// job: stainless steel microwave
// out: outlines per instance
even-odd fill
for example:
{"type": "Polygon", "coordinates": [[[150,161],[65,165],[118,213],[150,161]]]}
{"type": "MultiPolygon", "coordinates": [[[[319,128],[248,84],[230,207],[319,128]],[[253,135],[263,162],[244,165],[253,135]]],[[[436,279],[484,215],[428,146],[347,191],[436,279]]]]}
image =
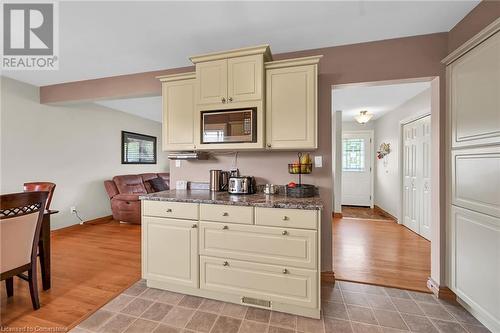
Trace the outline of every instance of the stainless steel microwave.
{"type": "Polygon", "coordinates": [[[257,142],[257,130],[256,126],[257,122],[257,108],[244,108],[240,109],[236,109],[211,111],[201,111],[201,144],[238,143],[253,143],[257,142]]]}

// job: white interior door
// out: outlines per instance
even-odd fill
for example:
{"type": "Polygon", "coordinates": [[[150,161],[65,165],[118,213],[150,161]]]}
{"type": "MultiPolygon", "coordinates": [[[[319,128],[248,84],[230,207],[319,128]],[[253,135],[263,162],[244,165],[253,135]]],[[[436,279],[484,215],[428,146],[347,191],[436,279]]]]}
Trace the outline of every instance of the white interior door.
{"type": "Polygon", "coordinates": [[[342,205],[365,206],[373,207],[372,192],[372,132],[363,131],[365,132],[343,132],[342,139],[342,205]]]}
{"type": "Polygon", "coordinates": [[[431,173],[430,148],[431,139],[430,116],[426,116],[403,126],[403,224],[426,239],[430,239],[431,207],[431,173]]]}
{"type": "Polygon", "coordinates": [[[420,179],[419,184],[422,193],[421,198],[421,213],[419,223],[419,234],[430,241],[431,234],[431,120],[429,115],[419,121],[419,125],[421,133],[422,134],[418,142],[421,152],[421,160],[422,158],[421,168],[417,169],[422,171],[419,176],[420,179]]]}

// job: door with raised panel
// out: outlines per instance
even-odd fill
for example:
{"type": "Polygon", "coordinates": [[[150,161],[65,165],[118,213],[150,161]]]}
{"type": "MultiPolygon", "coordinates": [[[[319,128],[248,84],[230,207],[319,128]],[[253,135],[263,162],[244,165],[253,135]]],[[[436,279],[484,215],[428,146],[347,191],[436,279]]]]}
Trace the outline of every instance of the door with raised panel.
{"type": "Polygon", "coordinates": [[[418,199],[419,199],[417,191],[417,167],[418,163],[417,150],[417,126],[416,122],[403,125],[403,205],[403,224],[410,229],[417,233],[419,232],[418,211],[418,199]]]}
{"type": "Polygon", "coordinates": [[[228,70],[227,102],[235,102],[249,100],[257,100],[262,99],[263,79],[263,55],[251,55],[249,56],[231,58],[227,60],[228,70]]]}
{"type": "Polygon", "coordinates": [[[227,76],[227,59],[218,60],[205,62],[196,64],[196,74],[198,82],[197,87],[197,104],[208,104],[225,103],[227,98],[227,85],[228,81],[227,76]]]}
{"type": "Polygon", "coordinates": [[[421,194],[421,203],[419,225],[419,234],[430,241],[431,235],[431,116],[427,116],[419,120],[418,126],[420,127],[421,135],[418,141],[419,147],[420,149],[421,163],[420,167],[418,168],[420,181],[419,183],[421,194]]]}
{"type": "Polygon", "coordinates": [[[500,144],[500,37],[500,32],[497,33],[454,62],[448,67],[451,111],[452,123],[452,147],[459,147],[482,144],[500,144]]]}
{"type": "Polygon", "coordinates": [[[167,82],[162,83],[163,111],[163,126],[162,137],[163,139],[162,150],[166,151],[179,150],[190,150],[195,149],[194,134],[194,127],[195,105],[194,101],[195,95],[195,85],[196,81],[193,74],[191,79],[167,82]]]}
{"type": "Polygon", "coordinates": [[[430,116],[426,116],[403,126],[403,224],[426,239],[430,239],[431,233],[431,120],[430,116]]]}
{"type": "Polygon", "coordinates": [[[142,220],[143,230],[143,278],[155,280],[197,288],[199,284],[198,233],[198,221],[193,221],[163,218],[149,217],[143,216],[142,220]]]}
{"type": "Polygon", "coordinates": [[[266,129],[267,147],[273,149],[317,149],[317,136],[316,129],[317,125],[316,86],[317,74],[316,65],[305,65],[299,66],[266,69],[266,129]]]}

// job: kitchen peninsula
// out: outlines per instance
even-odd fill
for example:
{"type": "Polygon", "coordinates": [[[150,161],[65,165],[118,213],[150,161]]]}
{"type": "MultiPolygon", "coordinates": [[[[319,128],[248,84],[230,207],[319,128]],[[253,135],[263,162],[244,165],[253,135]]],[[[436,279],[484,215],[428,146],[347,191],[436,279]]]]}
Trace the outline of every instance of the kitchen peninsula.
{"type": "Polygon", "coordinates": [[[212,192],[204,190],[170,190],[142,196],[142,274],[148,286],[218,300],[317,318],[320,316],[320,223],[322,203],[319,197],[305,198],[293,198],[282,195],[267,195],[260,193],[249,195],[231,195],[226,192],[212,192]]]}

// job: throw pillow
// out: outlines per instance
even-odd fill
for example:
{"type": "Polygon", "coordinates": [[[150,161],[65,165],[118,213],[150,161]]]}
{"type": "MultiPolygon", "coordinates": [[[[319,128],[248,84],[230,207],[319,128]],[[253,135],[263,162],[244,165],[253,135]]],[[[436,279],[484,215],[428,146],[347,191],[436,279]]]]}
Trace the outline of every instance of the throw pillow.
{"type": "Polygon", "coordinates": [[[162,178],[158,177],[158,178],[151,179],[148,181],[155,192],[158,192],[168,190],[168,188],[167,186],[162,178]]]}

